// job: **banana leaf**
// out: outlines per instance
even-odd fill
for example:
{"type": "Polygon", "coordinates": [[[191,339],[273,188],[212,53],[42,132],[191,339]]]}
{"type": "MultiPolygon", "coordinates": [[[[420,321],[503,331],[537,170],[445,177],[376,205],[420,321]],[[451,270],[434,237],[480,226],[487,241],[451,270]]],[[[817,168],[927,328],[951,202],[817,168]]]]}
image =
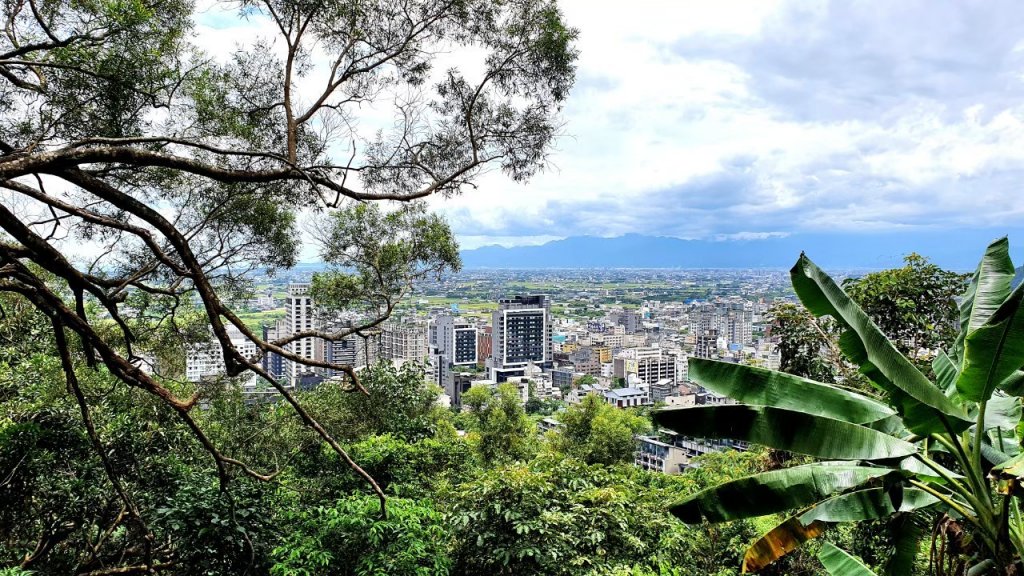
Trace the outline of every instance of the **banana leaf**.
{"type": "Polygon", "coordinates": [[[955,387],[956,381],[959,376],[959,369],[946,354],[946,353],[940,350],[937,354],[932,363],[932,368],[936,376],[936,382],[939,388],[948,395],[955,391],[955,387]]]}
{"type": "Polygon", "coordinates": [[[828,573],[832,576],[878,576],[861,562],[861,561],[830,543],[824,542],[818,556],[818,558],[828,573]]]}
{"type": "Polygon", "coordinates": [[[881,331],[832,279],[802,254],[791,273],[794,288],[804,305],[816,316],[830,315],[843,325],[846,330],[840,337],[840,347],[871,381],[886,392],[910,431],[920,435],[946,431],[947,426],[959,432],[972,425],[962,408],[955,404],[932,383],[905,357],[894,346],[881,331]]]}
{"type": "Polygon", "coordinates": [[[964,340],[968,335],[987,321],[1006,300],[1011,291],[1011,286],[1015,271],[1009,255],[1009,241],[1004,237],[993,242],[989,245],[972,278],[960,306],[961,330],[954,344],[954,356],[957,364],[962,364],[964,357],[964,340]]]}
{"type": "Polygon", "coordinates": [[[826,529],[828,525],[823,522],[814,522],[806,526],[795,516],[790,518],[764,535],[748,548],[744,556],[742,567],[742,573],[759,571],[796,549],[806,542],[821,535],[826,529]]]}
{"type": "Polygon", "coordinates": [[[671,512],[682,521],[689,524],[701,523],[702,518],[714,523],[756,517],[804,507],[818,502],[838,492],[861,486],[870,481],[877,483],[886,478],[896,478],[906,475],[902,471],[885,468],[851,465],[843,463],[817,463],[761,473],[733,480],[689,496],[671,507],[671,512]]]}
{"type": "Polygon", "coordinates": [[[1024,396],[1024,370],[1018,370],[998,384],[999,389],[1013,396],[1024,396]]]}
{"type": "Polygon", "coordinates": [[[935,498],[923,491],[915,489],[906,489],[898,505],[894,505],[889,492],[882,488],[871,488],[847,493],[827,499],[796,515],[789,518],[764,535],[748,548],[743,561],[744,571],[756,572],[796,549],[805,542],[821,535],[830,523],[868,520],[892,516],[899,511],[908,511],[929,506],[937,502],[935,498]]]}
{"type": "Polygon", "coordinates": [[[790,410],[742,405],[707,406],[663,409],[654,413],[657,424],[689,437],[741,440],[779,449],[824,459],[843,460],[876,460],[909,456],[918,450],[914,445],[884,433],[856,424],[790,410]]]}
{"type": "Polygon", "coordinates": [[[871,423],[894,415],[895,411],[884,404],[868,397],[811,380],[779,372],[733,363],[697,358],[690,358],[688,372],[690,379],[713,391],[734,399],[744,404],[788,409],[858,424],[871,423]]]}
{"type": "Polygon", "coordinates": [[[861,521],[887,517],[897,512],[907,512],[930,506],[938,502],[938,499],[924,491],[914,488],[902,488],[899,502],[894,502],[891,492],[883,487],[852,491],[824,500],[799,516],[799,520],[806,525],[818,521],[832,523],[861,521]]]}
{"type": "Polygon", "coordinates": [[[919,551],[921,541],[928,532],[928,522],[923,515],[910,513],[900,513],[888,523],[888,528],[893,540],[893,552],[886,561],[883,573],[887,576],[904,576],[912,573],[915,560],[919,551]]]}
{"type": "Polygon", "coordinates": [[[1024,308],[1021,304],[1024,299],[1024,283],[1015,290],[983,324],[975,328],[964,338],[962,367],[956,385],[959,392],[964,398],[978,402],[987,401],[999,385],[1012,376],[1024,365],[1024,308]]]}

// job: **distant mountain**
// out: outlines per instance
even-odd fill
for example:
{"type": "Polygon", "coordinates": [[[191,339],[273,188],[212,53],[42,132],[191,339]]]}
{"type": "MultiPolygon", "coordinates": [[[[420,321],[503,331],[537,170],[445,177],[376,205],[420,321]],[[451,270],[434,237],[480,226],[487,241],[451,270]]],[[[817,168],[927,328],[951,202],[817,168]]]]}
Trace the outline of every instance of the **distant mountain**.
{"type": "Polygon", "coordinates": [[[690,240],[633,234],[610,238],[583,236],[549,242],[543,245],[515,247],[487,246],[462,252],[463,263],[466,268],[789,268],[803,251],[820,266],[835,269],[879,269],[899,265],[904,255],[914,252],[924,255],[945,268],[965,271],[974,269],[989,242],[1003,235],[1010,235],[1011,249],[1019,263],[1024,252],[1024,229],[977,229],[963,230],[896,232],[877,234],[799,234],[761,239],[727,240],[690,240]]]}

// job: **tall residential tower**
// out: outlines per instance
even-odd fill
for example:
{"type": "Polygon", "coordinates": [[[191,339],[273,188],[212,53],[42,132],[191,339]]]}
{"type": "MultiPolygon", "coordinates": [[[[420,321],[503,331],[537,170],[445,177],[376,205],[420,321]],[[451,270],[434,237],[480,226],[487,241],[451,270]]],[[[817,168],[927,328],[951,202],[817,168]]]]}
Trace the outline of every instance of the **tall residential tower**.
{"type": "Polygon", "coordinates": [[[542,368],[551,368],[553,359],[551,301],[547,295],[521,295],[510,298],[498,300],[499,307],[492,315],[492,353],[488,364],[492,379],[499,382],[504,381],[510,377],[524,375],[526,366],[530,363],[542,368]]]}

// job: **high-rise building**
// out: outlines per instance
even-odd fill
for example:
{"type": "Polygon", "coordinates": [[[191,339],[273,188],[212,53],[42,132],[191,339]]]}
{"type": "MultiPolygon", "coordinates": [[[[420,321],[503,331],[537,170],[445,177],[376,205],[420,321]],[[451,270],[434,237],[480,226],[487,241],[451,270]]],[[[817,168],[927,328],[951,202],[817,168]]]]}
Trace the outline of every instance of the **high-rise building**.
{"type": "Polygon", "coordinates": [[[499,308],[492,313],[492,355],[489,363],[492,379],[501,382],[511,376],[520,376],[524,374],[526,365],[533,364],[542,368],[551,368],[553,359],[551,303],[547,295],[523,295],[499,300],[499,308]]]}
{"type": "Polygon", "coordinates": [[[695,343],[694,356],[698,358],[712,358],[717,356],[718,346],[718,329],[711,329],[696,335],[695,343]]]}
{"type": "MultiPolygon", "coordinates": [[[[669,389],[676,385],[677,369],[676,365],[677,359],[675,355],[662,352],[657,357],[649,356],[638,359],[637,364],[637,376],[644,382],[653,387],[660,382],[667,381],[669,389]]],[[[654,401],[658,401],[663,400],[663,397],[653,398],[654,401]]]]}
{"type": "MultiPolygon", "coordinates": [[[[285,300],[286,308],[285,324],[289,335],[295,334],[314,329],[315,324],[314,317],[313,299],[309,292],[310,285],[306,283],[291,283],[288,287],[288,292],[285,300]]],[[[289,343],[286,348],[293,354],[303,359],[318,360],[322,358],[322,351],[315,337],[306,337],[289,343]]],[[[297,382],[302,375],[316,372],[313,368],[297,361],[287,361],[286,374],[291,383],[297,382]]]]}
{"type": "Polygon", "coordinates": [[[493,328],[490,326],[484,326],[478,333],[478,352],[477,354],[478,362],[491,356],[493,348],[493,328]]]}
{"type": "Polygon", "coordinates": [[[433,323],[432,332],[436,341],[432,359],[436,367],[437,382],[456,403],[461,394],[456,389],[456,377],[459,367],[476,366],[477,362],[477,332],[476,328],[463,319],[449,315],[436,317],[433,323]]]}
{"type": "MultiPolygon", "coordinates": [[[[272,377],[278,381],[286,379],[286,362],[282,356],[275,352],[267,352],[262,359],[262,368],[272,377]]],[[[283,337],[287,334],[286,323],[286,319],[279,319],[272,325],[263,324],[262,329],[263,340],[267,342],[273,342],[283,337]]]]}

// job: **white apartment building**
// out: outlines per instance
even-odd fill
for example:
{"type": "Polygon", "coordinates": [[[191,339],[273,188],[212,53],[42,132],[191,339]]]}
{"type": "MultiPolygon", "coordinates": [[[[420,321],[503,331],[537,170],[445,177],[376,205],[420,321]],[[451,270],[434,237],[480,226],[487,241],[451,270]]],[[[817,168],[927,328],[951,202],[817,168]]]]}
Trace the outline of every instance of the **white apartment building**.
{"type": "MultiPolygon", "coordinates": [[[[187,352],[185,366],[187,380],[194,382],[199,382],[205,379],[214,378],[225,375],[226,371],[223,350],[220,343],[211,333],[211,339],[207,342],[191,346],[187,352]]],[[[226,330],[232,346],[247,358],[254,358],[257,353],[257,346],[242,334],[237,328],[231,325],[227,325],[226,330]]],[[[243,376],[243,388],[255,387],[257,377],[255,373],[247,372],[243,376]]]]}
{"type": "MultiPolygon", "coordinates": [[[[309,283],[293,283],[288,286],[287,296],[285,300],[286,305],[285,328],[289,334],[293,334],[314,329],[315,323],[314,303],[309,291],[310,287],[309,283]]],[[[304,359],[317,360],[322,359],[322,348],[314,337],[306,337],[287,344],[288,351],[304,359]]],[[[315,372],[314,368],[305,365],[301,363],[286,360],[286,376],[291,383],[296,383],[301,375],[315,372]]]]}

